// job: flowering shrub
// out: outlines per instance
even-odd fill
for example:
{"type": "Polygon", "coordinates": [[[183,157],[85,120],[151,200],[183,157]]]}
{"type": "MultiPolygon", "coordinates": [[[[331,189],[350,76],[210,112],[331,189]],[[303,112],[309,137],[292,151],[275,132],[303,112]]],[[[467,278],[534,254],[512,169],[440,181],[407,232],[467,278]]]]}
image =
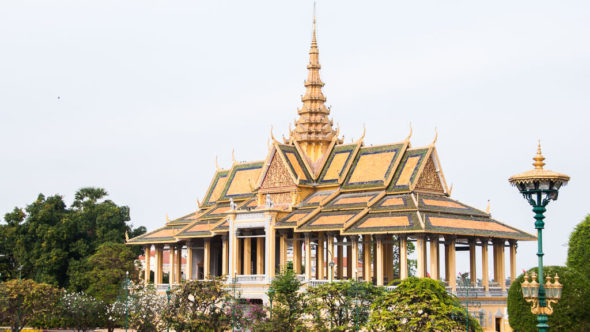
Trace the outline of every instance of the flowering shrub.
{"type": "MultiPolygon", "coordinates": [[[[158,332],[166,329],[166,325],[161,316],[166,309],[166,298],[160,295],[158,295],[156,289],[151,285],[146,286],[140,285],[131,285],[127,304],[128,320],[129,326],[139,332],[158,332]]],[[[125,301],[123,300],[120,305],[123,310],[125,310],[125,301]]]]}

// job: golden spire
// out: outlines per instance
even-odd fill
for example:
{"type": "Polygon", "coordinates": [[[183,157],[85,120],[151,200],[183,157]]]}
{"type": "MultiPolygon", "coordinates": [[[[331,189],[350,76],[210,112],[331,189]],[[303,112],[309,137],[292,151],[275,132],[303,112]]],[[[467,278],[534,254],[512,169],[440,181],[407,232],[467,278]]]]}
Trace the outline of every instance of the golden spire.
{"type": "Polygon", "coordinates": [[[319,160],[325,152],[332,141],[337,134],[333,127],[333,121],[329,119],[330,109],[325,106],[326,97],[323,95],[322,88],[324,85],[320,78],[320,73],[321,66],[319,62],[319,52],[316,35],[316,29],[315,6],[314,8],[313,27],[311,47],[309,53],[308,76],[304,84],[306,91],[302,99],[303,105],[298,111],[299,117],[295,123],[295,127],[289,140],[298,142],[306,153],[306,157],[313,163],[319,160]]]}
{"type": "Polygon", "coordinates": [[[543,169],[545,157],[544,157],[541,152],[541,148],[540,139],[538,142],[538,148],[536,156],[532,159],[536,162],[532,163],[536,170],[537,169],[543,169]]]}

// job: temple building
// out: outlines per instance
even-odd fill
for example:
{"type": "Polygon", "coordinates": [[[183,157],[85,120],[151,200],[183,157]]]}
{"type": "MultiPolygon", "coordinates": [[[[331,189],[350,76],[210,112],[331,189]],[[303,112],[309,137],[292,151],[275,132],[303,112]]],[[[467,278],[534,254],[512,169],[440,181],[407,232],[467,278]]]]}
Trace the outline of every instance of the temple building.
{"type": "Polygon", "coordinates": [[[330,108],[325,105],[314,19],[314,23],[305,90],[295,126],[280,143],[271,135],[272,141],[265,159],[251,162],[234,162],[229,169],[217,169],[197,210],[177,219],[167,220],[164,226],[144,235],[128,240],[128,245],[142,245],[145,249],[146,283],[153,283],[161,290],[165,290],[163,266],[164,250],[171,256],[168,278],[169,285],[191,280],[222,276],[239,287],[242,297],[266,302],[269,283],[278,272],[289,264],[306,286],[348,279],[362,280],[386,286],[393,280],[406,278],[411,274],[441,280],[465,302],[470,301],[470,312],[480,320],[485,330],[508,331],[506,307],[507,287],[516,277],[516,242],[535,240],[534,236],[493,219],[488,211],[482,211],[452,199],[441,166],[434,140],[430,145],[415,147],[411,145],[411,134],[397,142],[365,147],[362,137],[354,143],[344,143],[330,118],[330,108]],[[458,255],[469,260],[469,298],[458,276],[456,264],[458,255]],[[414,245],[417,264],[414,271],[409,270],[408,247],[414,245]]]}

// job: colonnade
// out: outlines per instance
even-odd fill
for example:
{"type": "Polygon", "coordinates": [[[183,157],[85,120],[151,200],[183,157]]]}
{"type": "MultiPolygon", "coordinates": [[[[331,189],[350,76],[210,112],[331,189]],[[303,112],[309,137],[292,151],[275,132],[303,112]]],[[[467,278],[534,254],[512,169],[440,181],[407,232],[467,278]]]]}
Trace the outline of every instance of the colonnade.
{"type": "MultiPolygon", "coordinates": [[[[413,241],[417,258],[416,276],[445,280],[452,290],[457,290],[456,251],[469,251],[469,273],[471,286],[479,286],[488,291],[492,286],[506,290],[505,247],[509,246],[510,268],[510,277],[513,281],[516,277],[516,242],[496,239],[466,238],[458,238],[454,236],[416,234],[344,236],[335,232],[298,233],[286,231],[273,232],[268,240],[266,235],[246,231],[234,237],[234,259],[230,258],[228,236],[221,236],[221,247],[218,241],[216,245],[221,251],[221,270],[213,271],[218,275],[228,275],[231,271],[237,275],[261,275],[274,276],[275,270],[266,266],[284,268],[288,263],[288,252],[290,248],[294,273],[303,275],[306,280],[326,280],[355,279],[373,282],[377,285],[385,285],[396,279],[404,279],[409,276],[408,263],[408,244],[413,241]],[[481,247],[481,284],[477,283],[477,264],[476,253],[477,247],[481,247]],[[493,284],[489,279],[488,248],[491,244],[492,254],[493,284]],[[441,257],[440,249],[444,245],[444,276],[441,275],[441,257]],[[231,260],[234,264],[232,271],[228,265],[231,260]],[[399,261],[398,267],[394,269],[394,261],[399,261]]],[[[198,248],[193,241],[188,241],[186,245],[174,244],[166,246],[170,253],[169,283],[173,284],[182,282],[182,249],[186,250],[186,260],[184,279],[206,279],[211,275],[212,261],[212,238],[204,238],[198,248]],[[195,274],[193,270],[193,264],[197,264],[195,274]]],[[[156,243],[154,284],[163,284],[163,259],[164,245],[156,243]]],[[[150,255],[151,245],[145,247],[145,277],[146,283],[150,281],[151,260],[150,255]]]]}

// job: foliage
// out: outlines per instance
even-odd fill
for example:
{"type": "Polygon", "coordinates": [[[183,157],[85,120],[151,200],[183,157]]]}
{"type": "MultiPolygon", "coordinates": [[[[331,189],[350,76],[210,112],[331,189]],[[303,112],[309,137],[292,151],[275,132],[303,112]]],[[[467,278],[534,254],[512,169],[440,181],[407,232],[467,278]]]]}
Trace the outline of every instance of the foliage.
{"type": "Polygon", "coordinates": [[[352,330],[358,322],[359,327],[364,326],[368,319],[370,304],[374,302],[377,297],[381,295],[384,291],[384,287],[378,287],[366,282],[346,281],[323,284],[315,287],[309,287],[307,290],[307,300],[306,313],[312,317],[312,321],[318,331],[328,325],[327,320],[332,328],[344,330],[352,330]]]}
{"type": "Polygon", "coordinates": [[[36,319],[45,319],[53,314],[60,296],[60,290],[43,283],[40,284],[28,279],[26,280],[11,280],[0,284],[0,323],[9,324],[12,332],[17,332],[32,321],[36,319]]]}
{"type": "MultiPolygon", "coordinates": [[[[551,266],[543,267],[545,276],[549,275],[552,276],[558,272],[563,289],[562,298],[557,304],[551,304],[555,311],[549,317],[548,323],[552,331],[590,331],[590,317],[588,313],[590,310],[590,281],[578,271],[569,267],[551,266]]],[[[514,331],[531,331],[536,330],[536,317],[530,311],[531,305],[525,301],[522,295],[521,282],[525,281],[522,273],[512,284],[508,293],[508,306],[509,322],[514,331]]],[[[529,269],[529,274],[533,271],[538,274],[538,268],[529,269]]]]}
{"type": "Polygon", "coordinates": [[[137,256],[127,245],[118,243],[107,242],[100,245],[95,253],[88,260],[92,268],[86,275],[89,281],[88,294],[93,296],[108,303],[112,303],[120,294],[122,285],[126,278],[126,272],[130,273],[129,278],[132,280],[138,280],[138,273],[134,262],[137,256]]]}
{"type": "Polygon", "coordinates": [[[139,332],[158,332],[166,329],[166,325],[161,316],[162,314],[167,308],[166,298],[158,295],[156,289],[151,285],[146,286],[140,285],[131,285],[131,288],[128,299],[128,320],[129,326],[139,332]]]}
{"type": "Polygon", "coordinates": [[[297,278],[292,269],[286,269],[275,277],[270,284],[274,291],[272,317],[270,324],[277,330],[281,330],[292,331],[301,327],[301,317],[304,312],[304,301],[305,295],[299,291],[301,286],[301,282],[297,278]]]}
{"type": "Polygon", "coordinates": [[[171,293],[170,303],[167,307],[163,315],[164,320],[176,331],[223,331],[227,329],[231,326],[231,317],[226,314],[227,310],[226,306],[231,305],[231,299],[220,278],[204,281],[189,281],[172,290],[171,293]]]}
{"type": "MultiPolygon", "coordinates": [[[[0,259],[0,272],[4,278],[15,278],[19,275],[18,268],[22,265],[22,277],[77,291],[85,291],[91,285],[86,274],[92,267],[87,260],[103,242],[124,243],[126,231],[131,237],[145,233],[145,227],[133,229],[126,223],[130,220],[128,207],[117,205],[106,198],[107,194],[103,188],[82,188],[75,195],[75,199],[71,206],[67,207],[61,196],[57,195],[47,197],[42,194],[24,209],[17,208],[3,217],[7,224],[0,225],[0,250],[7,256],[0,259]]],[[[132,248],[138,256],[140,248],[132,248]]]]}
{"type": "MultiPolygon", "coordinates": [[[[404,280],[393,290],[385,293],[372,304],[368,326],[369,330],[382,331],[460,331],[465,330],[466,315],[465,310],[456,297],[448,293],[440,282],[427,278],[419,278],[411,277],[404,280]]],[[[470,317],[470,331],[481,331],[481,328],[476,320],[470,317]]]]}
{"type": "Polygon", "coordinates": [[[590,261],[590,215],[588,215],[582,222],[578,224],[570,235],[567,262],[567,266],[575,269],[585,276],[590,276],[590,264],[587,263],[590,261]]]}

